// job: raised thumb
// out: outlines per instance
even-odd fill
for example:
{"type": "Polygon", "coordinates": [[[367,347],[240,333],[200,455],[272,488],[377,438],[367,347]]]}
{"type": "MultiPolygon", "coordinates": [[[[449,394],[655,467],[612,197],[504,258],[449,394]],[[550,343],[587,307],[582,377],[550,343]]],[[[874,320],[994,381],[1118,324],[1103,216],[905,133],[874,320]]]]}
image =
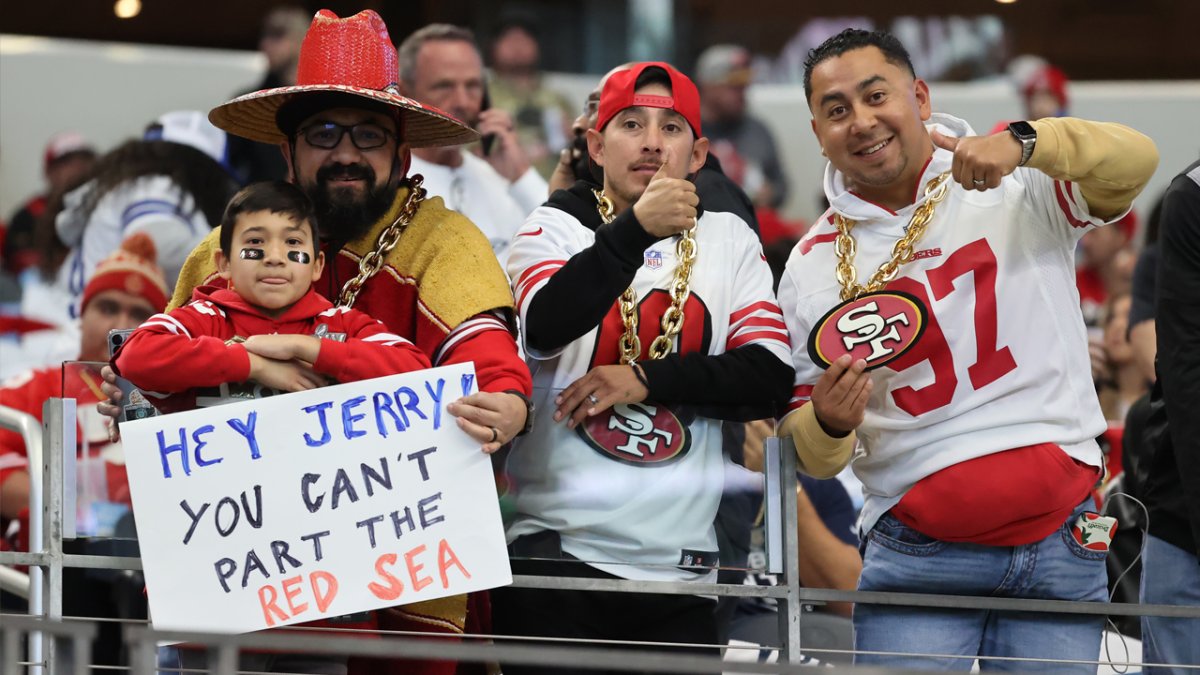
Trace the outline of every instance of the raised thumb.
{"type": "Polygon", "coordinates": [[[671,158],[671,151],[669,148],[664,150],[662,163],[650,182],[651,182],[670,177],[666,172],[670,164],[671,158]]]}
{"type": "Polygon", "coordinates": [[[946,136],[935,130],[929,132],[933,144],[937,147],[954,152],[960,139],[956,137],[946,136]]]}

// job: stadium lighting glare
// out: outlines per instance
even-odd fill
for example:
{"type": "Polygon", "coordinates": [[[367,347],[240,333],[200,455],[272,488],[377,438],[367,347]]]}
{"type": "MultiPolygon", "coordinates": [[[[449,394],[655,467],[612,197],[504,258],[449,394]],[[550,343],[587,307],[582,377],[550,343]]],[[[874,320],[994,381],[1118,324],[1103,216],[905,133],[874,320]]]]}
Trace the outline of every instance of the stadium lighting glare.
{"type": "Polygon", "coordinates": [[[140,0],[117,0],[114,5],[114,12],[117,17],[121,19],[130,19],[135,17],[141,12],[142,4],[140,0]]]}

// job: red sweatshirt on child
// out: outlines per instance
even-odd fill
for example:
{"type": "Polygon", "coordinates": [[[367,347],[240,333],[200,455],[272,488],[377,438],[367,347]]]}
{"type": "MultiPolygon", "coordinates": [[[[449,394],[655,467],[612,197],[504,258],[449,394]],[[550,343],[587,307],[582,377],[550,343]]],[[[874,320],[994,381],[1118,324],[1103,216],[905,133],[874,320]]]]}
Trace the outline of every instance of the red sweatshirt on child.
{"type": "Polygon", "coordinates": [[[230,290],[207,286],[195,289],[191,303],[170,312],[153,316],[136,330],[117,352],[114,364],[118,372],[142,390],[166,395],[153,403],[164,413],[204,406],[209,388],[214,399],[228,398],[228,388],[221,389],[222,385],[245,382],[250,376],[250,356],[243,345],[231,339],[270,334],[292,334],[311,335],[322,339],[314,370],[342,383],[431,368],[427,355],[406,339],[389,331],[382,323],[359,311],[335,306],[312,289],[279,317],[268,317],[230,290]]]}

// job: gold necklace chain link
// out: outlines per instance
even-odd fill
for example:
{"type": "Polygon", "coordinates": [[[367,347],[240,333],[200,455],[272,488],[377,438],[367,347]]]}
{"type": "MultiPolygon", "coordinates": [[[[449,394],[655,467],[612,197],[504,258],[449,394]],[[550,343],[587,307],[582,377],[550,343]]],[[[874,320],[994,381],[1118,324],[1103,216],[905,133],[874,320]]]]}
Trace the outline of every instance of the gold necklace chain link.
{"type": "Polygon", "coordinates": [[[865,285],[857,284],[857,272],[853,263],[857,250],[856,242],[851,232],[855,222],[847,219],[840,214],[835,215],[835,223],[838,233],[835,243],[835,253],[838,260],[835,272],[837,280],[842,286],[840,296],[843,302],[853,299],[866,293],[880,290],[896,277],[901,266],[912,260],[916,243],[920,240],[933,216],[935,208],[948,192],[950,172],[946,172],[936,177],[927,184],[924,192],[926,200],[915,209],[903,236],[893,246],[891,258],[880,266],[865,285]]]}
{"type": "MultiPolygon", "coordinates": [[[[698,247],[692,229],[681,232],[675,248],[678,262],[669,291],[672,301],[661,319],[662,333],[651,343],[648,353],[649,360],[661,359],[670,352],[675,338],[682,329],[685,317],[683,308],[690,293],[689,282],[698,251],[698,247]]],[[[641,343],[638,331],[637,297],[632,285],[624,291],[619,299],[619,312],[625,329],[618,341],[622,365],[633,365],[641,355],[641,343]]],[[[597,209],[603,222],[610,223],[615,219],[613,202],[600,190],[593,190],[597,200],[597,209]]]]}
{"type": "Polygon", "coordinates": [[[379,234],[374,249],[359,259],[359,272],[344,284],[339,295],[339,306],[348,308],[352,307],[365,283],[381,269],[388,255],[398,243],[400,238],[409,225],[426,193],[422,186],[423,178],[420,174],[414,174],[406,180],[409,190],[407,198],[395,220],[379,234]]]}

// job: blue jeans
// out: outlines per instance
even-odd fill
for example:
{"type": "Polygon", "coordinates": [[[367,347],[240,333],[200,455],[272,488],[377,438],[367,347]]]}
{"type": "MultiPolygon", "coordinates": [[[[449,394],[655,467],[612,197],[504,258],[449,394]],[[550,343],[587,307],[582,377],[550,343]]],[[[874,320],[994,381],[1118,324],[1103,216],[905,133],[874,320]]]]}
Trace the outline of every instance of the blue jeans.
{"type": "MultiPolygon", "coordinates": [[[[1140,596],[1141,603],[1200,606],[1200,561],[1197,556],[1155,537],[1147,535],[1144,542],[1142,562],[1143,566],[1140,596]]],[[[1141,619],[1143,643],[1143,661],[1147,663],[1166,663],[1176,665],[1200,665],[1200,619],[1192,619],[1146,616],[1141,619]]],[[[1192,673],[1197,671],[1164,667],[1146,667],[1143,672],[1149,675],[1158,675],[1192,673]]]]}
{"type": "MultiPolygon", "coordinates": [[[[1079,545],[1071,535],[1071,525],[1091,504],[1090,499],[1081,504],[1059,529],[1039,542],[1012,547],[942,542],[910,528],[886,513],[868,534],[859,590],[1087,601],[1107,601],[1105,552],[1089,550],[1079,545]]],[[[932,670],[969,670],[976,656],[1098,660],[1104,617],[1096,615],[1062,614],[857,604],[854,610],[856,650],[951,655],[968,658],[856,654],[855,663],[932,670]]],[[[980,659],[980,669],[1096,673],[1097,665],[980,659]]]]}

